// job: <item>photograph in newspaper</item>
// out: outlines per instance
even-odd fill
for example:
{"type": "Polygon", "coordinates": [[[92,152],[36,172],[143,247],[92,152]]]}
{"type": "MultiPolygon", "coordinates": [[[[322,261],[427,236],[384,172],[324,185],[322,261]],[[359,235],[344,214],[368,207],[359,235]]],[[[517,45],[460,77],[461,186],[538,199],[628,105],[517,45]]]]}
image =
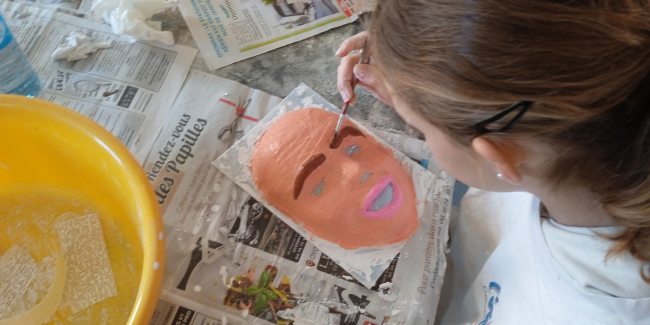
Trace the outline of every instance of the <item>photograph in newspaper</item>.
{"type": "MultiPolygon", "coordinates": [[[[197,44],[203,55],[210,70],[219,68],[312,36],[332,28],[354,21],[358,17],[348,10],[344,10],[336,0],[179,0],[178,6],[197,44]]],[[[352,2],[363,2],[359,0],[352,2]]]]}
{"type": "Polygon", "coordinates": [[[314,21],[328,16],[338,14],[340,9],[330,0],[260,0],[264,5],[268,7],[272,6],[278,16],[276,17],[280,25],[272,28],[280,28],[291,29],[314,21]]]}
{"type": "Polygon", "coordinates": [[[0,10],[7,17],[13,17],[8,23],[39,77],[42,87],[40,98],[65,106],[91,118],[107,129],[129,148],[139,162],[143,163],[167,116],[197,53],[196,49],[180,46],[170,46],[138,42],[132,43],[112,33],[108,26],[44,8],[7,1],[0,0],[0,10]],[[74,31],[80,31],[97,42],[113,42],[111,47],[97,51],[85,59],[70,62],[66,60],[53,60],[52,53],[74,31]]]}

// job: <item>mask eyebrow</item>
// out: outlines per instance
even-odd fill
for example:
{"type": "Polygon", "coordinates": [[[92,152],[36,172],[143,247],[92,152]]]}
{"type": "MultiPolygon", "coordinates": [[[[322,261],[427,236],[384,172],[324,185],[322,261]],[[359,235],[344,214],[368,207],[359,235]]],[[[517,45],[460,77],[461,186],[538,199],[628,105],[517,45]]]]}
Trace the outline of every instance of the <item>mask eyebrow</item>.
{"type": "Polygon", "coordinates": [[[354,127],[350,126],[344,126],[340,131],[338,135],[330,144],[330,148],[333,149],[337,149],[341,144],[344,138],[348,136],[360,136],[365,137],[365,136],[361,131],[354,127]]]}
{"type": "Polygon", "coordinates": [[[294,199],[297,199],[301,191],[305,181],[307,177],[323,163],[326,159],[325,155],[321,153],[315,154],[308,158],[299,169],[296,177],[294,183],[294,188],[293,195],[294,199]]]}

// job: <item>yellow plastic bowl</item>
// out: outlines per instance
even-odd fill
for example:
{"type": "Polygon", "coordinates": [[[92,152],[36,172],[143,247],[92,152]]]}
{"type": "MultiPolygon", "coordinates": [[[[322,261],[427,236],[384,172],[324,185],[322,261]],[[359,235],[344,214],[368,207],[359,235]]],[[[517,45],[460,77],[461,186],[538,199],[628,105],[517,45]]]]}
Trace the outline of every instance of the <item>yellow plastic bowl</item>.
{"type": "Polygon", "coordinates": [[[44,184],[55,188],[68,189],[84,194],[87,199],[109,215],[124,219],[121,225],[131,225],[129,231],[139,238],[143,255],[142,272],[137,295],[127,325],[148,324],[156,306],[163,272],[164,253],[163,227],[158,205],[155,199],[152,188],[141,167],[122,143],[105,129],[88,118],[70,109],[42,100],[12,95],[0,95],[0,186],[44,184]]]}

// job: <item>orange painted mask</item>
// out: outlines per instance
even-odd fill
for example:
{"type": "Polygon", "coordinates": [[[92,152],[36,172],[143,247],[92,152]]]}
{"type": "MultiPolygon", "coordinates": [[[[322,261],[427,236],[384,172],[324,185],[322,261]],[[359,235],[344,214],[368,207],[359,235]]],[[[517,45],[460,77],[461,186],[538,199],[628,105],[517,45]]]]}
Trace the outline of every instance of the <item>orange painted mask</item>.
{"type": "Polygon", "coordinates": [[[346,119],[343,124],[336,144],[329,144],[339,115],[316,108],[306,108],[287,113],[278,119],[265,131],[257,142],[251,161],[251,168],[256,185],[268,202],[317,237],[349,249],[364,247],[379,247],[400,242],[409,238],[419,226],[414,186],[411,178],[390,150],[381,145],[369,135],[365,135],[346,119]]]}

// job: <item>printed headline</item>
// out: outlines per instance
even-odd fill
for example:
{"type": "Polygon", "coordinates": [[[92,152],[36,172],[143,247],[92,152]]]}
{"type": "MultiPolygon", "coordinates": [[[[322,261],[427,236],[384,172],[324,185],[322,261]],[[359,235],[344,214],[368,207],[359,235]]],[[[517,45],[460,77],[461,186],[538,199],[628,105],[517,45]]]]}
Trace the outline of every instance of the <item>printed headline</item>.
{"type": "Polygon", "coordinates": [[[187,114],[183,114],[177,125],[166,143],[164,148],[158,152],[158,159],[150,169],[145,172],[150,182],[154,182],[163,169],[167,174],[160,183],[154,190],[159,204],[163,205],[173,186],[176,180],[168,174],[181,174],[180,166],[184,164],[190,159],[194,157],[192,151],[207,123],[206,120],[199,118],[192,126],[188,126],[191,116],[187,114]],[[169,158],[175,146],[179,146],[177,156],[169,158]]]}
{"type": "MultiPolygon", "coordinates": [[[[210,0],[190,0],[193,9],[202,27],[206,32],[210,42],[214,50],[218,57],[222,57],[229,52],[225,39],[228,35],[227,30],[222,21],[216,8],[215,8],[210,0]]],[[[237,17],[229,0],[225,0],[228,8],[228,13],[234,21],[237,17]]]]}
{"type": "MultiPolygon", "coordinates": [[[[445,253],[440,249],[444,248],[440,242],[442,234],[441,232],[442,228],[438,228],[435,222],[432,222],[429,231],[427,232],[428,240],[425,250],[424,267],[421,279],[421,284],[417,289],[420,294],[424,295],[427,291],[427,287],[435,288],[436,282],[439,275],[441,259],[445,259],[445,253]],[[437,258],[432,262],[432,256],[436,247],[438,251],[437,258]]],[[[451,186],[443,186],[443,190],[445,195],[442,201],[440,192],[436,193],[433,210],[436,211],[440,211],[440,218],[437,222],[441,225],[444,224],[448,211],[447,207],[449,203],[449,199],[451,195],[451,186]]]]}

